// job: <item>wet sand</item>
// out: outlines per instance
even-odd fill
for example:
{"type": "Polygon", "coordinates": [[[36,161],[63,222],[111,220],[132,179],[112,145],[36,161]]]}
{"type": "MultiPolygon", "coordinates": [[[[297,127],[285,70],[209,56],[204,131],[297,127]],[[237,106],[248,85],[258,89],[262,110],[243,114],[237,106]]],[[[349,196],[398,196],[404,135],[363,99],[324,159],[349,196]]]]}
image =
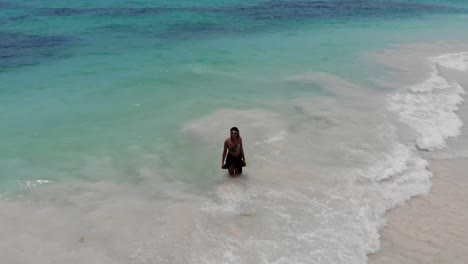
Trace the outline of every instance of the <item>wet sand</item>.
{"type": "Polygon", "coordinates": [[[411,199],[403,206],[387,211],[388,220],[386,225],[381,232],[381,250],[374,254],[369,255],[369,264],[386,264],[390,263],[407,264],[468,264],[468,158],[461,159],[429,160],[430,168],[433,173],[431,193],[418,196],[411,199]]]}

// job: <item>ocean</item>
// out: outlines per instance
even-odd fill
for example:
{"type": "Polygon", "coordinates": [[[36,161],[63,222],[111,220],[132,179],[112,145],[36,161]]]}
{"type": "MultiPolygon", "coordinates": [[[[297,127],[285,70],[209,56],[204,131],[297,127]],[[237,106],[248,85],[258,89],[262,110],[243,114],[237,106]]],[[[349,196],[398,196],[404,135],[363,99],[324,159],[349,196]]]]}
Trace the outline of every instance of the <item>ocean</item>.
{"type": "Polygon", "coordinates": [[[463,122],[468,116],[462,107],[468,83],[468,2],[460,0],[353,0],[291,1],[271,0],[171,1],[157,0],[111,1],[1,0],[0,5],[0,251],[0,263],[97,263],[101,264],[186,263],[305,263],[367,263],[367,255],[380,249],[379,232],[386,222],[385,212],[413,197],[430,191],[432,174],[428,160],[468,157],[468,137],[463,122]],[[243,140],[247,164],[241,177],[231,178],[220,166],[223,143],[233,126],[238,127],[243,140]]]}

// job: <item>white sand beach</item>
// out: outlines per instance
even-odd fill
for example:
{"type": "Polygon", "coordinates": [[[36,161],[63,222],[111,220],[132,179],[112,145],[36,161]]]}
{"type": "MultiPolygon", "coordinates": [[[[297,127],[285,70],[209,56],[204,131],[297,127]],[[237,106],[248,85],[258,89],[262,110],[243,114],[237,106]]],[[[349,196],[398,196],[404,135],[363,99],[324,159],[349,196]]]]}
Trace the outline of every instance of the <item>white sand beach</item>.
{"type": "Polygon", "coordinates": [[[465,192],[468,188],[468,159],[449,159],[445,160],[430,160],[430,166],[433,173],[431,193],[415,197],[402,206],[388,211],[388,221],[381,233],[381,250],[369,256],[369,264],[385,264],[389,263],[410,264],[461,264],[468,263],[468,196],[465,192]]]}

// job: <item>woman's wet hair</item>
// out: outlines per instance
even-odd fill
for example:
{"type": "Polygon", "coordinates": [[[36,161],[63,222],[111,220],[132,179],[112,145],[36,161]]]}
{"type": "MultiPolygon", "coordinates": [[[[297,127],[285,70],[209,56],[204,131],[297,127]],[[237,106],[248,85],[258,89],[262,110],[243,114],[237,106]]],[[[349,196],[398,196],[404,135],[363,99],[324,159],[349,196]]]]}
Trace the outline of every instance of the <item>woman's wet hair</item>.
{"type": "Polygon", "coordinates": [[[233,127],[230,129],[230,133],[232,131],[236,131],[238,136],[240,136],[239,129],[237,127],[233,127]]]}

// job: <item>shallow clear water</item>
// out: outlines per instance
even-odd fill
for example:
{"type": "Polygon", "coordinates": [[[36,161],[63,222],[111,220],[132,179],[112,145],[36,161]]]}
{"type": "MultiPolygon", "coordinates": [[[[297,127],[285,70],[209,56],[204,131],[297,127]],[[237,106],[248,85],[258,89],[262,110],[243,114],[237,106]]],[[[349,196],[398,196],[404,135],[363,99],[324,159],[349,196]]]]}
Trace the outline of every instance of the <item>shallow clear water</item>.
{"type": "Polygon", "coordinates": [[[46,244],[42,252],[21,256],[14,251],[3,260],[13,263],[35,259],[41,263],[72,261],[83,263],[90,260],[109,263],[365,263],[365,254],[378,250],[378,229],[383,223],[385,210],[416,194],[428,191],[430,172],[417,149],[444,149],[447,137],[455,137],[460,128],[454,110],[459,94],[453,84],[459,77],[452,61],[463,63],[466,39],[461,33],[467,29],[468,5],[460,1],[236,1],[71,1],[0,1],[0,186],[3,226],[8,238],[0,246],[6,249],[22,247],[33,250],[46,244]],[[219,167],[222,145],[231,126],[238,126],[244,139],[248,166],[244,177],[230,180],[219,167]],[[405,97],[409,87],[427,79],[433,73],[448,80],[447,89],[440,93],[437,87],[421,98],[405,97]],[[448,60],[438,57],[435,63],[443,64],[447,72],[435,72],[427,58],[448,53],[460,54],[448,60]],[[439,42],[445,43],[398,47],[394,44],[439,42]],[[419,102],[429,102],[430,108],[421,108],[419,102]],[[439,120],[450,120],[449,126],[439,120]]]}

